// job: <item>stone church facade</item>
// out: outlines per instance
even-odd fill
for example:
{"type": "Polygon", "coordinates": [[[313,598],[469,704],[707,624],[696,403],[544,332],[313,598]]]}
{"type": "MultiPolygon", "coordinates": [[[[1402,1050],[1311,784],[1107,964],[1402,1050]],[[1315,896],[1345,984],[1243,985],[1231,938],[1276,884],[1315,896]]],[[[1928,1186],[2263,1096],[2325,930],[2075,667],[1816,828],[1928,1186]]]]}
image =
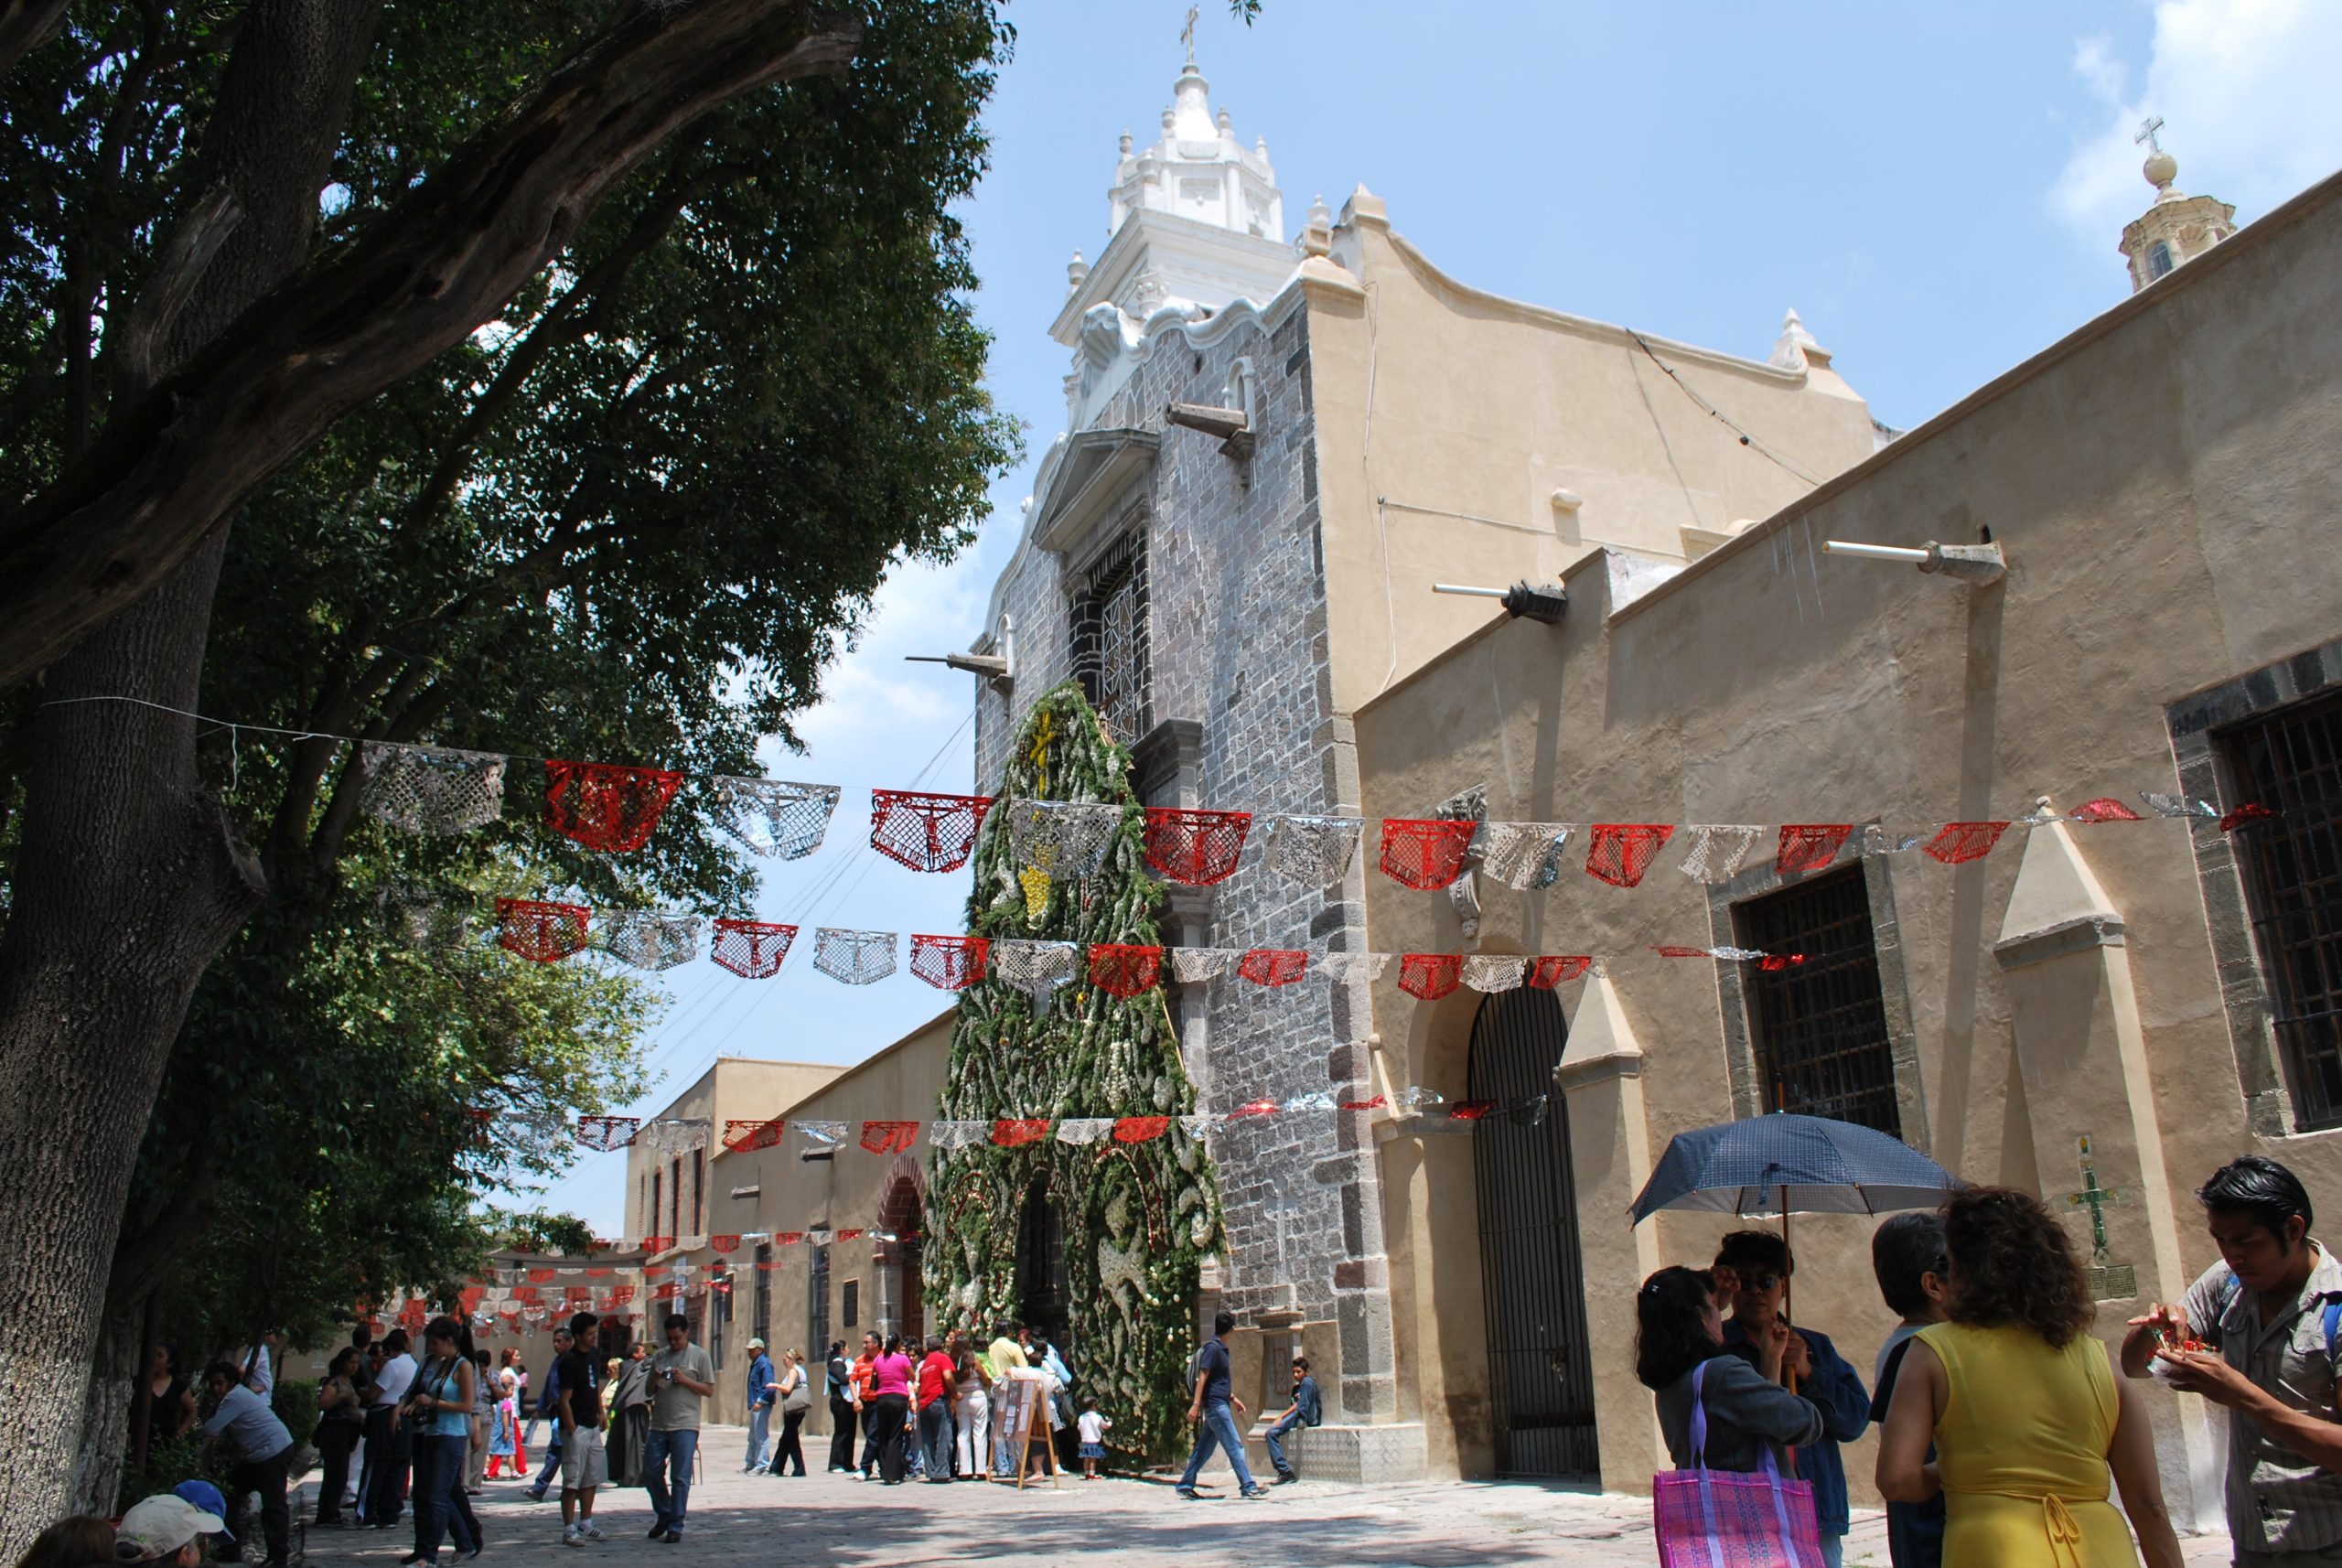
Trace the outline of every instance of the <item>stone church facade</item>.
{"type": "MultiPolygon", "coordinates": [[[[1361,188],[1337,220],[1320,202],[1289,243],[1265,146],[1242,147],[1191,59],[1155,145],[1135,153],[1125,136],[1110,201],[1111,238],[1093,266],[1077,256],[1053,334],[1072,352],[1067,429],[1049,448],[973,653],[1006,661],[1007,676],[979,682],[975,788],[992,789],[1026,704],[1067,677],[1082,680],[1115,736],[1133,747],[1144,804],[1254,811],[1254,837],[1235,876],[1213,888],[1170,887],[1164,940],[1182,946],[1370,950],[1363,849],[1340,883],[1306,886],[1263,864],[1270,814],[1357,815],[1362,797],[1350,714],[1358,704],[1479,621],[1485,603],[1431,596],[1434,579],[1499,585],[1550,579],[1595,530],[1639,542],[1657,562],[1711,547],[1789,496],[1778,467],[1725,449],[1693,401],[1624,421],[1671,370],[1732,411],[1798,469],[1832,472],[1867,456],[1877,438],[1866,411],[1799,326],[1784,335],[1778,364],[1732,360],[1483,295],[1445,278],[1391,231],[1380,203],[1361,188]]],[[[1281,1398],[1284,1359],[1305,1349],[1328,1395],[1328,1424],[1311,1436],[1314,1473],[1372,1480],[1479,1466],[1405,1387],[1391,1287],[1383,1163],[1367,1116],[1303,1112],[1231,1122],[1212,1134],[1228,1217],[1216,1295],[1246,1325],[1238,1343],[1241,1385],[1281,1398]]],[[[1171,990],[1185,1054],[1209,1111],[1323,1093],[1355,1101],[1394,1088],[1376,1076],[1370,985],[1317,978],[1272,990],[1229,977],[1171,990]]]]}

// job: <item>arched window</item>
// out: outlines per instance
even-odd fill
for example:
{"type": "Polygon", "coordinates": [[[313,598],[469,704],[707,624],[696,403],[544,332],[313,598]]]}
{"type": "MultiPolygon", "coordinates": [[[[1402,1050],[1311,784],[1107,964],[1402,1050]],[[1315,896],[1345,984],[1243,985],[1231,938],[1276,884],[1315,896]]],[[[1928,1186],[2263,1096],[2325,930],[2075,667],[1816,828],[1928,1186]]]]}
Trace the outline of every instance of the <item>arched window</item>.
{"type": "Polygon", "coordinates": [[[2175,263],[2170,247],[2166,242],[2159,241],[2152,245],[2148,252],[2147,264],[2150,282],[2161,278],[2173,271],[2175,263]]]}
{"type": "Polygon", "coordinates": [[[1069,1291],[1062,1217],[1048,1194],[1046,1181],[1037,1179],[1027,1193],[1019,1226],[1016,1276],[1021,1322],[1062,1348],[1069,1317],[1069,1291]]]}

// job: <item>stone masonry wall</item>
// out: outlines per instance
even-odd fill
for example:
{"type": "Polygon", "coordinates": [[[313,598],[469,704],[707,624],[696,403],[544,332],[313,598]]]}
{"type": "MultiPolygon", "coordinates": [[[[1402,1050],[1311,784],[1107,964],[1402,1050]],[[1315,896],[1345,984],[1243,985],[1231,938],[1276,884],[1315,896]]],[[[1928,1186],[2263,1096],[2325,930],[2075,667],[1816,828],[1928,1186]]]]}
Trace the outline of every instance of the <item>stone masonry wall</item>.
{"type": "MultiPolygon", "coordinates": [[[[1239,872],[1214,890],[1177,890],[1164,922],[1166,941],[1199,946],[1350,949],[1364,947],[1363,848],[1343,886],[1306,887],[1262,864],[1271,813],[1356,813],[1359,797],[1346,725],[1332,714],[1306,312],[1290,294],[1267,323],[1241,304],[1195,328],[1160,325],[1135,351],[1144,358],[1095,423],[1163,432],[1153,476],[1116,525],[1147,530],[1153,721],[1198,724],[1201,746],[1190,792],[1163,789],[1148,803],[1252,810],[1257,818],[1239,872]],[[1163,424],[1168,402],[1219,403],[1240,357],[1251,360],[1259,421],[1250,460],[1226,456],[1215,437],[1163,424]]],[[[1373,1152],[1360,1116],[1307,1112],[1243,1119],[1213,1133],[1229,1231],[1222,1302],[1244,1322],[1273,1310],[1339,1326],[1340,1377],[1322,1380],[1343,1421],[1390,1420],[1397,1414],[1390,1312],[1373,1152]]],[[[1223,1112],[1264,1096],[1280,1103],[1322,1090],[1340,1100],[1365,1096],[1365,988],[1334,986],[1315,972],[1296,984],[1270,991],[1231,975],[1174,993],[1184,1042],[1206,1109],[1223,1112]]],[[[1010,694],[985,689],[978,699],[977,788],[991,789],[1025,705],[1069,673],[1068,589],[1058,557],[1028,548],[1004,585],[1001,607],[1015,618],[1017,674],[1010,694]]]]}

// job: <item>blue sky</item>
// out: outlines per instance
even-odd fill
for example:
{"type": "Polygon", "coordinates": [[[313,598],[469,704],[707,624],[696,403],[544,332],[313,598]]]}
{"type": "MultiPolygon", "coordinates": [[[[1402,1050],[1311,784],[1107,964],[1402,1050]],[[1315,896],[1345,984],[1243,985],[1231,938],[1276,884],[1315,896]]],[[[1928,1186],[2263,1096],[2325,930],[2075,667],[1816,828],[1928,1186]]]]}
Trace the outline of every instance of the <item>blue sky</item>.
{"type": "MultiPolygon", "coordinates": [[[[2131,136],[2144,113],[2161,114],[2183,189],[2231,200],[2245,222],[2342,165],[2342,126],[2321,92],[2342,49],[2342,6],[2321,0],[2170,0],[2165,4],[1647,5],[1273,0],[1250,30],[1212,0],[1198,21],[1198,63],[1242,141],[1266,137],[1294,231],[1316,193],[1335,209],[1361,182],[1387,200],[1392,223],[1451,275],[1497,293],[1761,360],[1792,305],[1881,420],[1908,428],[2116,303],[2129,292],[2115,240],[2150,196],[2131,136]]],[[[811,971],[812,927],[956,931],[966,877],[911,874],[865,848],[870,787],[968,788],[971,678],[903,658],[963,648],[979,628],[991,580],[1010,555],[1037,461],[1062,425],[1067,351],[1047,338],[1072,252],[1100,252],[1119,132],[1152,142],[1179,66],[1184,4],[1169,0],[1014,0],[1018,45],[986,117],[994,143],[993,170],[967,207],[995,400],[1026,423],[1032,458],[994,487],[994,515],[975,547],[951,568],[900,571],[800,727],[806,756],[768,755],[768,773],[844,785],[845,800],[824,850],[767,875],[759,915],[803,924],[801,943],[775,981],[744,983],[702,961],[668,973],[675,1002],[657,1034],[648,1115],[724,1054],[858,1061],[937,1013],[949,999],[907,975],[852,989],[811,971]]],[[[622,1155],[589,1155],[545,1197],[615,1236],[622,1224],[622,1155]]]]}

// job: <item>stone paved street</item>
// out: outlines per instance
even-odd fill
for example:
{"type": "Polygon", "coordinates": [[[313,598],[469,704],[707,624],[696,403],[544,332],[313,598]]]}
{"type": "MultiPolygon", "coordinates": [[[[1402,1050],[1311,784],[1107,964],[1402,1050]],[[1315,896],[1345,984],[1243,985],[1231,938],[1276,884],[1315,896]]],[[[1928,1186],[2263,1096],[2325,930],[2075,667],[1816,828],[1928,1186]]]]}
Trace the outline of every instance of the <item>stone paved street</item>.
{"type": "MultiPolygon", "coordinates": [[[[1160,1482],[1069,1477],[1058,1491],[985,1485],[883,1487],[815,1474],[801,1480],[738,1474],[739,1429],[708,1428],[708,1477],[693,1488],[687,1541],[676,1548],[647,1541],[647,1496],[638,1488],[602,1493],[598,1515],[610,1541],[581,1551],[563,1550],[555,1503],[532,1504],[511,1482],[493,1483],[476,1504],[488,1531],[487,1563],[593,1562],[596,1556],[692,1564],[873,1568],[971,1562],[1079,1563],[1115,1568],[1176,1563],[1187,1568],[1331,1568],[1341,1563],[1401,1568],[1521,1563],[1648,1566],[1655,1561],[1647,1499],[1526,1484],[1428,1483],[1367,1488],[1299,1483],[1256,1503],[1238,1500],[1224,1468],[1215,1499],[1187,1504],[1160,1482]]],[[[321,1568],[391,1568],[413,1544],[410,1524],[390,1531],[318,1532],[309,1536],[308,1562],[321,1568]]],[[[1883,1520],[1859,1515],[1845,1561],[1884,1568],[1887,1562],[1883,1520]]],[[[2190,1563],[2226,1563],[2226,1541],[2190,1542],[2190,1563]]]]}

